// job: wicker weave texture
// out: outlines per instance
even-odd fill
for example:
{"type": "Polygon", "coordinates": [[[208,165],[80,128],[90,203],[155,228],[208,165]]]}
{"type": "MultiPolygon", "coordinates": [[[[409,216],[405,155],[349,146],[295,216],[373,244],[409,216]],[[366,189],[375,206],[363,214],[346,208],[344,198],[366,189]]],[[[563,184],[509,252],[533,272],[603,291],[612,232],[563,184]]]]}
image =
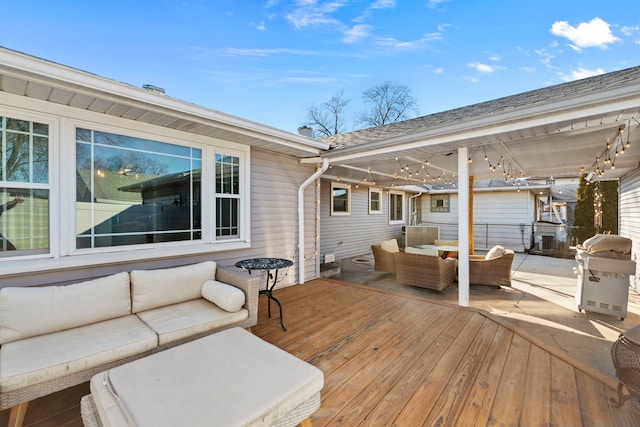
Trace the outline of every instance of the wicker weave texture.
{"type": "MultiPolygon", "coordinates": [[[[271,426],[274,427],[293,427],[298,425],[307,418],[321,406],[321,395],[320,392],[303,402],[271,426]]],[[[81,417],[85,427],[103,427],[95,403],[94,397],[90,394],[81,398],[81,417]]]]}
{"type": "Polygon", "coordinates": [[[512,264],[515,256],[513,251],[507,251],[505,254],[498,258],[487,260],[483,258],[471,258],[469,264],[469,283],[477,285],[502,286],[511,287],[512,264]]]}
{"type": "Polygon", "coordinates": [[[375,266],[374,271],[396,273],[396,265],[395,260],[394,253],[388,251],[384,249],[382,249],[380,245],[372,245],[371,248],[374,256],[375,266]]]}
{"type": "Polygon", "coordinates": [[[441,291],[454,282],[456,278],[456,269],[457,261],[454,259],[443,259],[437,256],[433,256],[401,252],[395,254],[396,268],[396,279],[399,283],[441,291]]]}
{"type": "Polygon", "coordinates": [[[243,290],[247,298],[245,306],[249,311],[249,317],[242,322],[198,334],[173,342],[156,347],[152,350],[103,364],[98,366],[90,367],[82,371],[70,373],[65,376],[4,393],[0,393],[0,410],[11,408],[21,403],[30,401],[79,384],[90,380],[93,375],[123,364],[178,345],[210,334],[229,327],[238,327],[247,328],[257,324],[257,318],[259,287],[261,282],[261,276],[250,276],[245,272],[234,268],[218,267],[216,271],[216,279],[233,285],[243,290]]]}

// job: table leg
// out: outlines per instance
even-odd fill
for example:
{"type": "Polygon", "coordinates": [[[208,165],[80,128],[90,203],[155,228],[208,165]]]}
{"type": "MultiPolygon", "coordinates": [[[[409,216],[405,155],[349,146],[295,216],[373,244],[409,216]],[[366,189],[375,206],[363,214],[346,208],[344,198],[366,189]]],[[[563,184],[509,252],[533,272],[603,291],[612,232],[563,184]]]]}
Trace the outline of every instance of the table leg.
{"type": "Polygon", "coordinates": [[[260,294],[265,294],[268,299],[268,314],[270,318],[271,316],[270,303],[272,299],[278,305],[280,314],[280,320],[281,326],[284,331],[288,331],[284,325],[283,320],[282,306],[278,299],[273,296],[272,292],[277,282],[278,270],[276,269],[273,277],[271,276],[271,272],[267,270],[266,286],[264,291],[260,291],[260,294]],[[269,286],[269,283],[272,278],[271,286],[269,286]]]}

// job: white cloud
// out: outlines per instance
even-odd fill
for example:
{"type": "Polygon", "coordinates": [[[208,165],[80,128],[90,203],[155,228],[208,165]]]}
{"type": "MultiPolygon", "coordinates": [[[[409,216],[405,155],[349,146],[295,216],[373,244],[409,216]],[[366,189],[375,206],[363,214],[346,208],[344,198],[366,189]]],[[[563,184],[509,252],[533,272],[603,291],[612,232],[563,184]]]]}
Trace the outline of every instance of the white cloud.
{"type": "Polygon", "coordinates": [[[442,74],[444,73],[444,69],[442,68],[434,68],[433,70],[432,68],[432,73],[435,74],[442,74]]]}
{"type": "Polygon", "coordinates": [[[389,9],[394,8],[396,4],[396,0],[377,0],[369,6],[368,9],[389,9]]]}
{"type": "Polygon", "coordinates": [[[499,55],[495,54],[490,56],[487,58],[491,61],[499,61],[503,58],[499,55]]]}
{"type": "Polygon", "coordinates": [[[316,53],[312,51],[301,50],[280,48],[266,49],[252,48],[248,49],[244,48],[225,48],[224,51],[229,55],[237,56],[258,57],[264,57],[272,55],[287,54],[304,56],[315,55],[316,53]]]}
{"type": "Polygon", "coordinates": [[[597,47],[605,50],[610,44],[621,40],[612,35],[609,24],[601,19],[597,17],[588,22],[582,22],[575,27],[570,25],[567,21],[558,21],[553,24],[550,31],[554,35],[567,38],[571,42],[570,46],[575,50],[579,51],[584,48],[593,47],[597,47]]]}
{"type": "Polygon", "coordinates": [[[547,67],[553,69],[558,67],[554,67],[551,63],[551,61],[555,56],[548,52],[544,49],[540,49],[535,51],[535,52],[539,57],[540,61],[547,67]]]}
{"type": "Polygon", "coordinates": [[[602,68],[598,68],[594,70],[588,70],[583,68],[579,68],[573,71],[569,74],[559,73],[560,77],[563,81],[570,81],[577,80],[602,74],[605,72],[602,68]]]}
{"type": "Polygon", "coordinates": [[[428,0],[427,3],[427,7],[431,8],[435,8],[441,4],[452,0],[428,0]]]}
{"type": "Polygon", "coordinates": [[[359,25],[355,25],[351,28],[344,30],[344,36],[343,41],[347,43],[352,43],[367,37],[369,35],[369,31],[371,27],[368,25],[361,24],[359,25]]]}
{"type": "Polygon", "coordinates": [[[256,29],[261,31],[265,31],[266,29],[266,27],[264,21],[262,21],[258,24],[253,23],[249,24],[254,27],[256,29]]]}
{"type": "Polygon", "coordinates": [[[401,41],[394,38],[386,37],[379,37],[376,41],[379,46],[396,48],[397,49],[406,49],[404,50],[415,49],[421,47],[430,41],[439,40],[443,39],[440,33],[436,32],[436,33],[425,34],[422,38],[412,41],[401,41]]]}
{"type": "Polygon", "coordinates": [[[478,72],[485,74],[490,74],[494,72],[498,67],[477,62],[472,62],[474,63],[469,63],[467,66],[474,69],[478,72]]]}
{"type": "Polygon", "coordinates": [[[286,19],[297,28],[301,28],[309,26],[324,25],[330,24],[333,25],[338,25],[339,21],[329,15],[346,4],[346,0],[339,0],[323,2],[318,3],[316,0],[298,0],[296,9],[292,12],[286,15],[286,19]]]}

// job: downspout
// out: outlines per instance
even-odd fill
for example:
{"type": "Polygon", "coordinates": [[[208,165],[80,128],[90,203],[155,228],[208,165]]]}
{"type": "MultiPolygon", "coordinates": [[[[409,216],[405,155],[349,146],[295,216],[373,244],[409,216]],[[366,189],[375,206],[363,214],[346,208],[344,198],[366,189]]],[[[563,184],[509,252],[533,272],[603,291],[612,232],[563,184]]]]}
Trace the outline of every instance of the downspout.
{"type": "Polygon", "coordinates": [[[317,179],[328,169],[329,163],[329,159],[322,159],[322,165],[308,178],[302,183],[298,189],[298,269],[298,283],[302,285],[305,281],[305,276],[304,265],[305,259],[304,252],[305,248],[304,241],[304,221],[305,217],[304,208],[304,191],[306,187],[317,179]]]}
{"type": "Polygon", "coordinates": [[[417,210],[415,206],[415,199],[419,198],[419,197],[424,193],[420,192],[419,193],[409,197],[410,202],[409,203],[410,224],[408,225],[418,225],[417,218],[417,210]],[[412,207],[413,207],[416,212],[415,213],[415,217],[411,210],[412,207]],[[414,222],[413,224],[414,220],[415,218],[415,224],[414,222]],[[413,206],[412,206],[412,202],[413,202],[413,206]]]}

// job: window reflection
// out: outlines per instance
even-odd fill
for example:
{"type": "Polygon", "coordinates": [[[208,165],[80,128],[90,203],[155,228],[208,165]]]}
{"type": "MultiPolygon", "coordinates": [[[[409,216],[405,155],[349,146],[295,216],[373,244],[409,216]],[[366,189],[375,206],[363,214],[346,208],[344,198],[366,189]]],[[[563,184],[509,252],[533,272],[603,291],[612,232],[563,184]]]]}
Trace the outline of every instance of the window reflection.
{"type": "Polygon", "coordinates": [[[177,145],[84,129],[77,129],[76,173],[76,238],[78,248],[92,248],[191,240],[201,239],[201,150],[177,145]]]}

